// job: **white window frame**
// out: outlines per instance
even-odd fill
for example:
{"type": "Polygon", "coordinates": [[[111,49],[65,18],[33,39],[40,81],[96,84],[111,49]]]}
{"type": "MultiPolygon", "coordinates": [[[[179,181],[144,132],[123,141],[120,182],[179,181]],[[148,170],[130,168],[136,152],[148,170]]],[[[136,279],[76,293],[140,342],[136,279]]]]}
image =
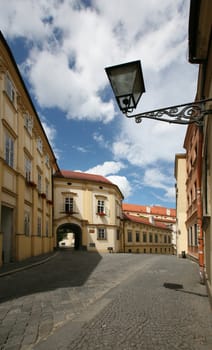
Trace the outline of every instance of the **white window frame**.
{"type": "Polygon", "coordinates": [[[5,134],[5,160],[8,165],[13,168],[14,166],[14,149],[15,141],[13,137],[7,132],[5,134]]]}
{"type": "Polygon", "coordinates": [[[7,95],[12,103],[14,104],[15,102],[15,96],[16,96],[15,92],[15,88],[13,83],[8,73],[6,74],[5,83],[5,90],[7,94],[7,95]]]}
{"type": "Polygon", "coordinates": [[[46,154],[45,159],[45,163],[49,169],[50,166],[50,159],[48,154],[46,154]]]}
{"type": "Polygon", "coordinates": [[[30,116],[27,112],[24,116],[24,123],[25,127],[30,134],[31,135],[32,135],[33,125],[33,120],[32,116],[30,116]]]}
{"type": "Polygon", "coordinates": [[[37,180],[37,184],[38,192],[41,193],[42,191],[42,175],[38,170],[37,180]]]}
{"type": "Polygon", "coordinates": [[[97,240],[107,240],[107,233],[106,228],[98,228],[97,233],[97,240]]]}
{"type": "Polygon", "coordinates": [[[72,213],[74,209],[74,198],[72,197],[65,197],[64,200],[64,210],[66,213],[70,213],[68,212],[72,213]]]}
{"type": "Polygon", "coordinates": [[[103,200],[98,200],[97,205],[97,213],[100,214],[105,214],[106,210],[105,212],[105,201],[103,200]]]}
{"type": "Polygon", "coordinates": [[[46,197],[48,200],[49,196],[49,183],[46,179],[45,186],[45,191],[46,197]]]}
{"type": "Polygon", "coordinates": [[[37,140],[37,148],[40,153],[43,154],[43,143],[41,137],[38,137],[37,140]]]}
{"type": "Polygon", "coordinates": [[[26,155],[25,158],[25,177],[28,182],[31,181],[32,167],[32,163],[31,159],[29,159],[26,155]]]}
{"type": "Polygon", "coordinates": [[[30,221],[31,223],[30,217],[30,213],[26,211],[24,214],[24,232],[25,236],[30,236],[30,230],[31,226],[30,221]]]}

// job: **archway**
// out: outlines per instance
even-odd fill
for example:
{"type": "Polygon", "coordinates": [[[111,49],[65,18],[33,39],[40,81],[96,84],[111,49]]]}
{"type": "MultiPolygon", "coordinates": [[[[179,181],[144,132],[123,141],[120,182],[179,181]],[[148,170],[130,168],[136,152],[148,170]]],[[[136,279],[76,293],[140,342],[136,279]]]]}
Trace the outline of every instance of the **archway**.
{"type": "Polygon", "coordinates": [[[80,226],[76,224],[68,223],[67,223],[60,225],[57,229],[57,247],[64,248],[72,248],[76,250],[82,249],[82,231],[80,226]]]}

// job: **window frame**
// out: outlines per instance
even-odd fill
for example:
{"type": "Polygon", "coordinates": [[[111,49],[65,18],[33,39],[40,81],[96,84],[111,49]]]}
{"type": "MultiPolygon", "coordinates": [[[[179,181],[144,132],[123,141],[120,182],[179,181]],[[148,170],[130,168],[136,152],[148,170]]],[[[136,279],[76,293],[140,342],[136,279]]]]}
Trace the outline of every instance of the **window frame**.
{"type": "Polygon", "coordinates": [[[8,132],[5,132],[5,142],[4,147],[5,157],[5,161],[9,167],[14,168],[14,164],[15,148],[15,140],[13,136],[8,132]]]}
{"type": "Polygon", "coordinates": [[[32,161],[29,157],[25,155],[25,165],[24,163],[25,169],[25,176],[27,182],[28,180],[28,182],[32,180],[31,178],[32,170],[32,161]]]}
{"type": "Polygon", "coordinates": [[[66,197],[64,199],[64,211],[67,213],[73,213],[74,209],[74,198],[70,196],[66,197]]]}
{"type": "Polygon", "coordinates": [[[104,200],[98,199],[97,204],[97,214],[105,214],[105,201],[104,200]]]}
{"type": "Polygon", "coordinates": [[[140,241],[140,232],[138,231],[136,231],[136,242],[139,243],[140,241]]]}
{"type": "Polygon", "coordinates": [[[24,216],[24,235],[26,236],[30,236],[31,232],[31,222],[30,213],[27,211],[25,211],[24,216]]]}
{"type": "Polygon", "coordinates": [[[129,230],[127,232],[127,242],[132,242],[133,241],[132,232],[133,231],[129,230]]]}
{"type": "Polygon", "coordinates": [[[107,240],[107,233],[106,228],[99,227],[97,230],[97,240],[102,240],[100,241],[104,240],[107,240]]]}
{"type": "Polygon", "coordinates": [[[5,91],[10,101],[14,104],[15,104],[16,95],[15,88],[15,87],[11,78],[8,73],[6,73],[5,78],[5,91]]]}
{"type": "Polygon", "coordinates": [[[42,175],[40,171],[38,171],[37,176],[37,188],[39,193],[42,193],[42,175]]]}
{"type": "Polygon", "coordinates": [[[38,215],[37,222],[37,236],[40,237],[42,236],[42,218],[39,216],[38,215]]]}

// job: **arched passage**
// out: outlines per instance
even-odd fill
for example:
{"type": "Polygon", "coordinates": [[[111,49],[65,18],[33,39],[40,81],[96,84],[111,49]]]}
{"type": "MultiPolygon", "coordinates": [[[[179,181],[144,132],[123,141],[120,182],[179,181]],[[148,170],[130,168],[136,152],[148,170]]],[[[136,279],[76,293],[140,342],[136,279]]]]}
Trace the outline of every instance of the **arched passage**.
{"type": "Polygon", "coordinates": [[[68,223],[67,223],[60,225],[57,229],[57,247],[71,248],[75,248],[73,249],[78,250],[82,248],[82,231],[80,226],[76,224],[68,223]]]}

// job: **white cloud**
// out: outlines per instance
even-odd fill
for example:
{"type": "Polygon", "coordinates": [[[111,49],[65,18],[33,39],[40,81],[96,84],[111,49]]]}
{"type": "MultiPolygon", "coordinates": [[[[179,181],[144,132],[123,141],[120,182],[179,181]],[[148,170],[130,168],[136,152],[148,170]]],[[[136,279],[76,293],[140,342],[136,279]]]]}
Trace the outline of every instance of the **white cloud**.
{"type": "Polygon", "coordinates": [[[75,149],[80,152],[83,153],[87,153],[88,151],[88,149],[84,147],[78,146],[74,146],[73,144],[73,149],[75,149]]]}
{"type": "Polygon", "coordinates": [[[111,175],[112,176],[107,176],[107,179],[118,186],[124,196],[125,201],[132,193],[133,192],[132,189],[131,185],[127,178],[125,176],[111,175]]]}
{"type": "Polygon", "coordinates": [[[107,161],[103,163],[103,164],[95,166],[96,167],[91,168],[86,171],[88,173],[98,174],[99,175],[106,176],[114,174],[117,174],[121,169],[125,168],[125,165],[121,162],[107,161]]]}
{"type": "Polygon", "coordinates": [[[124,195],[125,199],[131,195],[132,193],[132,188],[129,181],[128,180],[125,176],[115,175],[121,170],[125,168],[125,165],[121,162],[108,161],[89,169],[85,172],[89,173],[101,175],[105,177],[113,183],[117,185],[122,193],[124,195]]]}
{"type": "Polygon", "coordinates": [[[91,2],[93,7],[86,7],[81,0],[64,1],[50,0],[19,0],[18,6],[15,0],[6,1],[1,7],[0,18],[3,31],[12,38],[20,36],[25,38],[30,43],[28,60],[22,66],[25,70],[32,85],[34,94],[41,107],[57,107],[66,113],[67,117],[77,119],[99,120],[106,123],[112,120],[115,114],[114,103],[110,100],[106,101],[102,99],[103,89],[109,85],[103,68],[108,65],[141,58],[144,70],[146,86],[150,87],[148,98],[163,103],[164,90],[166,101],[169,90],[174,95],[180,80],[184,82],[176,96],[190,95],[193,84],[187,89],[195,73],[186,61],[188,10],[184,0],[180,0],[176,3],[165,0],[161,1],[159,6],[157,0],[144,1],[130,0],[117,0],[115,4],[113,0],[95,0],[91,2]],[[171,86],[166,86],[167,76],[164,70],[172,66],[177,79],[169,82],[171,86]],[[194,73],[190,75],[189,83],[185,77],[190,70],[194,73]],[[31,16],[25,16],[28,12],[31,16]]]}
{"type": "Polygon", "coordinates": [[[164,201],[174,201],[175,199],[175,189],[173,185],[173,179],[174,178],[170,177],[170,174],[166,172],[166,174],[162,172],[159,168],[147,168],[144,173],[143,180],[143,185],[153,188],[158,189],[162,189],[164,192],[164,197],[161,199],[164,201]]]}

